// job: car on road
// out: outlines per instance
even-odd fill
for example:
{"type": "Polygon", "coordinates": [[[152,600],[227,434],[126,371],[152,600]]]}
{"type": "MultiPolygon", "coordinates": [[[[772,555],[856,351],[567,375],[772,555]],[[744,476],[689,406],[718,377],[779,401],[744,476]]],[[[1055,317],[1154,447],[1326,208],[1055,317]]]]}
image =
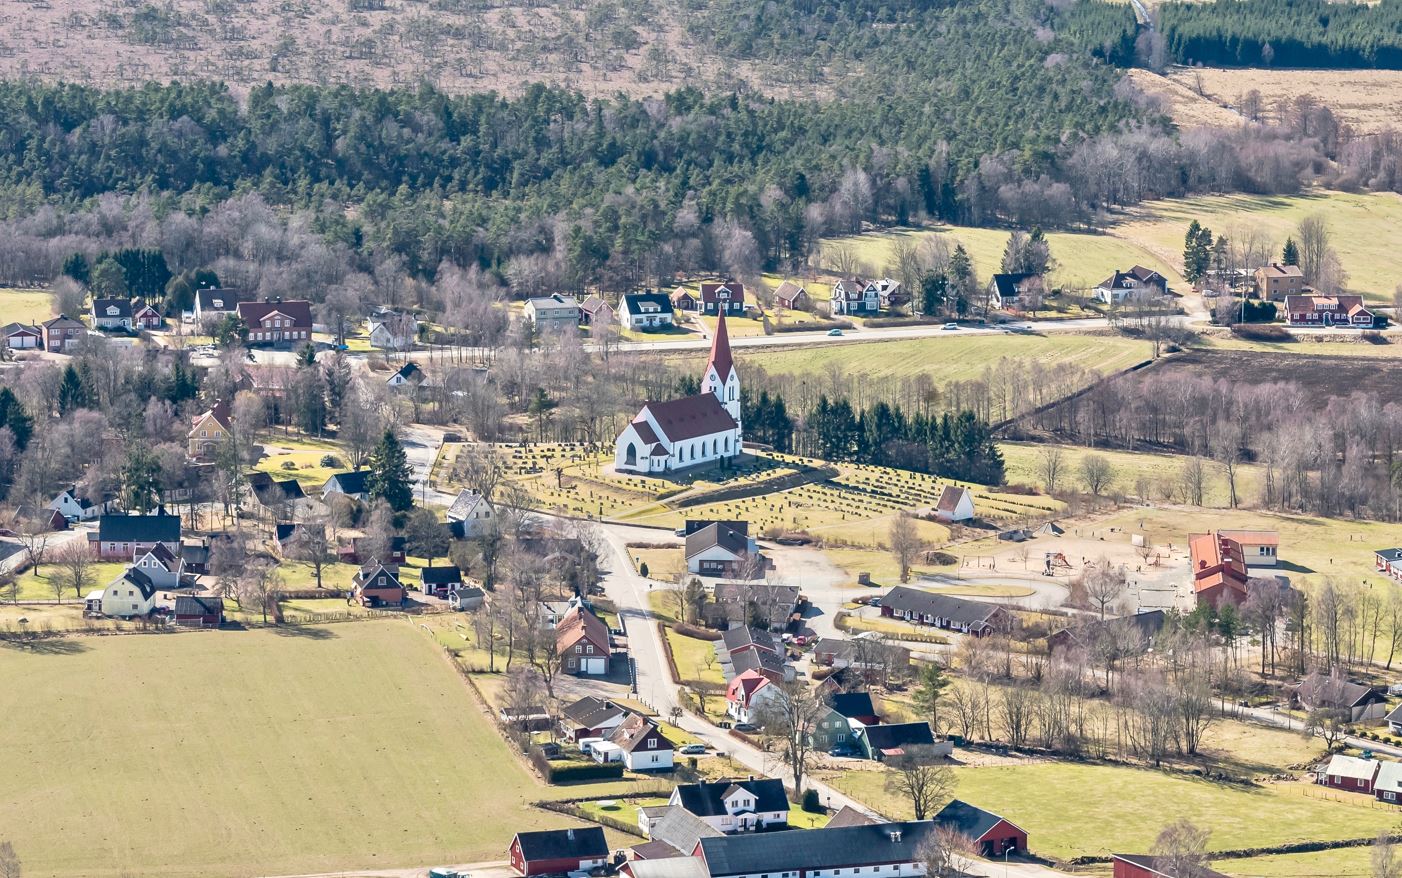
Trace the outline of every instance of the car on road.
{"type": "Polygon", "coordinates": [[[733,726],[735,731],[746,733],[758,732],[759,731],[758,727],[750,723],[738,723],[733,726]]]}
{"type": "Polygon", "coordinates": [[[827,335],[831,337],[839,337],[843,336],[843,331],[839,328],[833,328],[827,332],[827,335]]]}
{"type": "Polygon", "coordinates": [[[679,753],[686,755],[701,755],[707,752],[706,745],[697,743],[699,744],[689,744],[684,746],[679,749],[679,753]]]}
{"type": "Polygon", "coordinates": [[[943,330],[958,330],[960,326],[956,323],[952,322],[946,322],[942,327],[943,330]]]}

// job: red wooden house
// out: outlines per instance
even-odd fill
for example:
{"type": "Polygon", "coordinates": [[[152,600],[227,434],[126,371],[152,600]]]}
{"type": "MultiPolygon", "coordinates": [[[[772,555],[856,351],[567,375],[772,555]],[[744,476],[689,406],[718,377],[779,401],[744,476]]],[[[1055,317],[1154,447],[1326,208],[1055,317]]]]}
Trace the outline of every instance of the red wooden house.
{"type": "Polygon", "coordinates": [[[1113,859],[1113,878],[1228,878],[1220,872],[1201,866],[1194,868],[1190,874],[1184,874],[1173,867],[1171,860],[1148,855],[1114,854],[1113,859]]]}
{"type": "Polygon", "coordinates": [[[1010,853],[1026,853],[1028,846],[1028,837],[1026,831],[1000,816],[954,798],[933,819],[934,825],[952,829],[973,841],[983,857],[998,857],[1010,853]]]}
{"type": "Polygon", "coordinates": [[[408,596],[397,575],[397,569],[372,560],[360,569],[353,579],[352,596],[362,605],[371,607],[390,606],[402,606],[408,596]]]}
{"type": "Polygon", "coordinates": [[[221,598],[190,595],[181,595],[176,598],[173,614],[176,624],[186,627],[219,627],[223,622],[224,617],[223,602],[221,598]]]}
{"type": "Polygon", "coordinates": [[[1316,783],[1342,791],[1373,795],[1380,764],[1377,760],[1335,754],[1323,769],[1316,772],[1316,783]]]}
{"type": "Polygon", "coordinates": [[[575,828],[517,833],[509,848],[509,862],[518,875],[527,876],[568,873],[588,870],[606,865],[610,852],[602,827],[575,828]]]}

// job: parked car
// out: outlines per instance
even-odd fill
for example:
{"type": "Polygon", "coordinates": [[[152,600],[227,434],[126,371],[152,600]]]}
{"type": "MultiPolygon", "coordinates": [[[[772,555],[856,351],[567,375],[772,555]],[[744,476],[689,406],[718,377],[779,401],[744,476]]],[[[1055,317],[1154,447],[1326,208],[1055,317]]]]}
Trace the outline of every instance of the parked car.
{"type": "Polygon", "coordinates": [[[829,751],[829,755],[841,758],[849,758],[858,755],[856,751],[849,746],[840,744],[835,746],[829,751]]]}
{"type": "Polygon", "coordinates": [[[882,604],[882,597],[872,597],[869,602],[869,606],[879,608],[882,604]]]}
{"type": "Polygon", "coordinates": [[[701,755],[707,752],[706,745],[697,743],[699,744],[689,744],[680,748],[679,752],[685,755],[701,755]]]}
{"type": "Polygon", "coordinates": [[[842,329],[838,328],[834,328],[828,331],[827,335],[831,337],[841,337],[843,333],[842,329]]]}
{"type": "Polygon", "coordinates": [[[750,723],[738,723],[733,726],[735,731],[746,733],[751,733],[759,731],[758,727],[750,723]]]}
{"type": "Polygon", "coordinates": [[[959,328],[958,324],[953,322],[946,322],[942,327],[943,330],[958,330],[959,328]]]}

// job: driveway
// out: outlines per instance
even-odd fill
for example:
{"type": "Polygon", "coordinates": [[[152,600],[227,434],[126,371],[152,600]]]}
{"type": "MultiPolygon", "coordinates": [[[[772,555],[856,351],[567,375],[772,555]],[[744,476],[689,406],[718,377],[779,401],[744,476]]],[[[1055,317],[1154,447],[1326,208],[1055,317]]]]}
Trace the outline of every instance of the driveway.
{"type": "Polygon", "coordinates": [[[444,492],[427,485],[427,479],[441,447],[446,428],[413,424],[402,427],[400,431],[400,439],[413,474],[414,496],[421,505],[450,506],[457,495],[444,492]]]}

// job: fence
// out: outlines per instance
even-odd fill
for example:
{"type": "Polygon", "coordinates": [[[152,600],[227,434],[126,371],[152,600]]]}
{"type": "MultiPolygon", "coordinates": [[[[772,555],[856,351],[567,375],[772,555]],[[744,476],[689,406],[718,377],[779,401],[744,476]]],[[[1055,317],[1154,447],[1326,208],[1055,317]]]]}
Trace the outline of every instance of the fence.
{"type": "Polygon", "coordinates": [[[667,628],[665,624],[659,621],[657,625],[665,657],[670,675],[673,683],[680,685],[682,681],[675,659],[670,641],[667,635],[667,628]]]}

